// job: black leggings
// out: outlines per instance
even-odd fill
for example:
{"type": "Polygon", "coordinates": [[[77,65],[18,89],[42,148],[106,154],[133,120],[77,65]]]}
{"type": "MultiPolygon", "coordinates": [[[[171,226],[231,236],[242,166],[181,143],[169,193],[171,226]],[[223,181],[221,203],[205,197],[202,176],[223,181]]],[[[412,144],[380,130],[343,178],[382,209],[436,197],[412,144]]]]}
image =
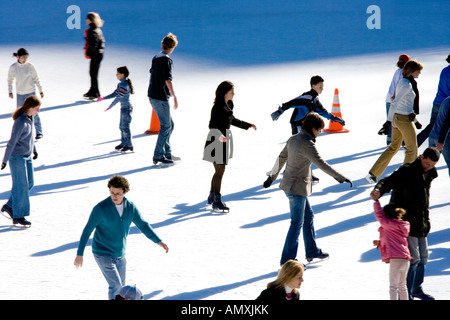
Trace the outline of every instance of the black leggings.
{"type": "Polygon", "coordinates": [[[224,164],[219,164],[213,163],[215,170],[215,172],[212,178],[211,185],[211,192],[214,192],[214,194],[220,194],[222,179],[223,176],[225,171],[226,165],[224,164]]]}
{"type": "Polygon", "coordinates": [[[91,58],[90,65],[90,69],[89,71],[91,79],[91,87],[89,91],[90,95],[94,97],[100,97],[100,95],[98,83],[98,75],[100,66],[103,56],[103,54],[99,53],[100,54],[93,55],[91,58]]]}

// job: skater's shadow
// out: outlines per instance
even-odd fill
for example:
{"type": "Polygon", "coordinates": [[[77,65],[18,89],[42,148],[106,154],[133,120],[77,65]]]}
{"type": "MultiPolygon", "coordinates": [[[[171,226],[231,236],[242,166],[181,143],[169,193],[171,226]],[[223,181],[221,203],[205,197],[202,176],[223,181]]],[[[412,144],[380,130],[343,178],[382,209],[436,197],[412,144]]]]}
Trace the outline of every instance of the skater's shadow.
{"type": "MultiPolygon", "coordinates": [[[[205,203],[207,199],[192,205],[185,203],[180,203],[175,205],[174,212],[168,213],[173,217],[157,223],[152,224],[153,227],[158,228],[193,219],[196,219],[208,216],[217,216],[225,214],[223,213],[212,211],[211,207],[205,203]]],[[[224,196],[224,202],[233,201],[258,200],[264,200],[268,198],[263,196],[265,195],[279,190],[277,188],[263,189],[262,184],[260,186],[256,186],[245,190],[240,191],[224,196]]],[[[279,183],[280,180],[276,180],[273,184],[279,183]]]]}
{"type": "Polygon", "coordinates": [[[198,300],[205,299],[213,295],[238,288],[239,287],[247,285],[254,282],[260,281],[266,279],[273,278],[277,276],[277,272],[271,272],[266,274],[248,279],[246,280],[214,287],[207,288],[195,291],[189,292],[185,292],[172,296],[168,296],[161,299],[162,300],[198,300]]]}
{"type": "MultiPolygon", "coordinates": [[[[88,101],[80,100],[79,101],[75,101],[75,102],[63,105],[52,106],[46,107],[48,106],[43,107],[40,109],[40,113],[45,112],[61,109],[74,107],[78,106],[92,103],[92,101],[88,101]]],[[[4,114],[1,114],[0,116],[0,120],[3,119],[11,118],[12,120],[12,113],[8,113],[4,114]]]]}
{"type": "MultiPolygon", "coordinates": [[[[94,146],[102,145],[107,144],[120,142],[122,140],[120,139],[116,139],[114,140],[106,141],[94,144],[94,146]]],[[[132,139],[136,139],[149,136],[151,135],[143,133],[141,134],[140,134],[132,136],[132,139]]]]}

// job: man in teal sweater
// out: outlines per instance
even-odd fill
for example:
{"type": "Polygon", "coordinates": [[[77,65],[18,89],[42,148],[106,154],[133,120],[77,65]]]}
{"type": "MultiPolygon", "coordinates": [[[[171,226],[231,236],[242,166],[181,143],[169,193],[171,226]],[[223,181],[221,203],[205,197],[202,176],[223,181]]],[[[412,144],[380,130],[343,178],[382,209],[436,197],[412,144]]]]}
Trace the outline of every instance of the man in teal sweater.
{"type": "Polygon", "coordinates": [[[135,205],[124,196],[129,190],[129,182],[122,176],[116,175],[109,180],[108,185],[111,196],[97,204],[93,209],[81,236],[74,264],[77,268],[81,267],[83,263],[83,255],[85,247],[93,230],[95,230],[92,246],[94,257],[109,285],[109,299],[114,299],[117,292],[125,285],[126,275],[126,260],[125,256],[126,242],[131,223],[133,222],[145,236],[163,248],[167,253],[169,249],[167,245],[156,235],[149,223],[144,220],[135,205]]]}

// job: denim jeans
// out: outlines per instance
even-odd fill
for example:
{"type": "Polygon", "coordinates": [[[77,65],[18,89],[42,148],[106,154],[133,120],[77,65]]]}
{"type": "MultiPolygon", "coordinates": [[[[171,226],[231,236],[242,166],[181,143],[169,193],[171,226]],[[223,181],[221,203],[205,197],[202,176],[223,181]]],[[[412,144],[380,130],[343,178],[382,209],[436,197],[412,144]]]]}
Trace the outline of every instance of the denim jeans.
{"type": "Polygon", "coordinates": [[[166,101],[149,98],[150,103],[158,118],[160,123],[160,129],[154,152],[154,159],[160,159],[165,156],[170,156],[171,154],[170,138],[174,128],[174,124],[170,112],[170,106],[168,101],[166,101]]]}
{"type": "Polygon", "coordinates": [[[313,221],[314,217],[314,213],[306,196],[296,195],[289,192],[285,192],[289,200],[291,218],[290,227],[287,234],[280,262],[281,265],[291,259],[296,259],[300,232],[303,225],[303,235],[306,258],[316,257],[322,251],[316,247],[315,234],[313,221]]]}
{"type": "MultiPolygon", "coordinates": [[[[34,118],[34,123],[36,131],[36,134],[43,134],[42,132],[42,128],[41,121],[39,115],[40,114],[36,114],[34,118]]],[[[28,96],[35,95],[35,91],[31,93],[22,95],[17,94],[17,108],[21,107],[28,96]]]]}
{"type": "MultiPolygon", "coordinates": [[[[391,126],[389,126],[389,131],[387,135],[386,142],[388,146],[391,142],[391,138],[392,132],[391,126]]],[[[388,116],[389,111],[391,103],[387,102],[386,103],[386,116],[388,116]]]]}
{"type": "Polygon", "coordinates": [[[441,105],[433,104],[433,105],[430,117],[430,121],[428,125],[417,135],[417,143],[419,148],[423,142],[428,138],[430,133],[432,130],[433,126],[436,121],[439,112],[440,106],[441,105]]]}
{"type": "Polygon", "coordinates": [[[27,157],[13,154],[10,156],[9,163],[12,180],[12,186],[11,195],[7,203],[8,206],[12,208],[14,218],[22,218],[30,215],[30,191],[34,185],[34,173],[31,155],[27,157]]]}
{"type": "Polygon", "coordinates": [[[94,254],[94,257],[104,276],[109,286],[108,297],[111,300],[115,299],[115,296],[125,284],[126,278],[126,264],[127,262],[125,256],[115,258],[110,256],[100,256],[94,254]]]}
{"type": "Polygon", "coordinates": [[[127,107],[125,108],[121,108],[121,113],[119,129],[121,130],[121,145],[125,147],[132,147],[131,133],[130,129],[130,125],[132,118],[132,114],[133,108],[131,107],[127,107]]]}
{"type": "Polygon", "coordinates": [[[408,292],[410,295],[415,294],[419,294],[423,292],[422,288],[422,284],[424,280],[425,266],[428,260],[428,246],[426,237],[416,237],[408,236],[408,247],[412,258],[410,261],[410,265],[407,276],[407,282],[408,292]]]}
{"type": "MultiPolygon", "coordinates": [[[[449,177],[450,175],[450,135],[447,135],[447,137],[445,141],[444,142],[444,146],[442,151],[441,152],[441,153],[444,158],[448,168],[449,172],[449,177]]],[[[438,139],[437,139],[430,137],[429,138],[429,147],[436,147],[437,143],[438,143],[438,139]]]]}

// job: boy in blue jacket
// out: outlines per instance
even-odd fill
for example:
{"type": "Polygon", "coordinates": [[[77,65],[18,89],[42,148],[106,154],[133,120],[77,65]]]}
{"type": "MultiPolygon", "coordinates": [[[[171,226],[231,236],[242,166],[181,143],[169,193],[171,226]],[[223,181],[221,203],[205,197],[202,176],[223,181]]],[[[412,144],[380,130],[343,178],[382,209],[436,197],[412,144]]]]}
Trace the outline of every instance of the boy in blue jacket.
{"type": "Polygon", "coordinates": [[[295,108],[290,120],[292,131],[292,135],[296,134],[300,131],[299,127],[301,127],[304,119],[309,112],[315,112],[329,120],[345,125],[345,121],[342,119],[328,112],[323,106],[319,100],[318,95],[322,93],[324,86],[324,79],[320,76],[316,75],[310,79],[311,90],[306,92],[299,96],[285,103],[281,104],[277,110],[270,115],[275,122],[283,112],[291,108],[295,108]]]}
{"type": "Polygon", "coordinates": [[[149,223],[144,220],[141,215],[136,206],[124,196],[129,190],[129,183],[123,176],[115,175],[109,180],[108,185],[111,196],[102,201],[95,206],[83,231],[78,247],[77,255],[73,264],[78,268],[83,265],[83,255],[85,247],[93,230],[95,230],[92,246],[94,257],[109,285],[109,299],[114,299],[119,290],[125,285],[126,275],[126,260],[125,256],[126,242],[131,223],[133,222],[145,236],[163,248],[167,253],[169,249],[167,245],[156,235],[149,223]]]}

